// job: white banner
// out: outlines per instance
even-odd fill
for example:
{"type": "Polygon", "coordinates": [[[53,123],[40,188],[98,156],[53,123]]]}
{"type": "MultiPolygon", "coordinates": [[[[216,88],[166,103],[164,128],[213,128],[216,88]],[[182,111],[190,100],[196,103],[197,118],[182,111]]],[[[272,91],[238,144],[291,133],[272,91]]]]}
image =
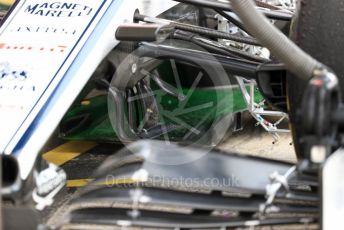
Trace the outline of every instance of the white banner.
{"type": "Polygon", "coordinates": [[[64,75],[60,71],[65,62],[77,54],[76,45],[80,46],[80,38],[82,37],[100,8],[106,3],[106,1],[96,0],[70,0],[60,1],[36,0],[26,0],[20,2],[13,14],[5,24],[1,31],[0,40],[0,151],[4,149],[24,121],[57,75],[64,75]]]}

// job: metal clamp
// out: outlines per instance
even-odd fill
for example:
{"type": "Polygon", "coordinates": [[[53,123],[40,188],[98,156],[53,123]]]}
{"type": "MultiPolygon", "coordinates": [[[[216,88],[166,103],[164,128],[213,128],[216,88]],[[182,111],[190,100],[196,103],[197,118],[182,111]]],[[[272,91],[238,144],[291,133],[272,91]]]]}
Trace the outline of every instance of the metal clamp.
{"type": "Polygon", "coordinates": [[[33,199],[36,203],[36,209],[40,211],[46,207],[52,205],[55,199],[53,199],[60,190],[64,187],[67,177],[65,172],[54,164],[49,164],[49,167],[38,174],[37,172],[35,177],[36,181],[36,187],[34,190],[32,195],[33,199]]]}
{"type": "Polygon", "coordinates": [[[293,166],[283,175],[281,175],[277,172],[272,173],[270,176],[271,183],[266,186],[266,195],[267,199],[265,203],[260,206],[260,214],[264,215],[264,214],[272,212],[277,211],[273,205],[272,205],[278,192],[281,188],[288,192],[289,190],[288,179],[296,169],[298,167],[294,166],[293,166]]]}

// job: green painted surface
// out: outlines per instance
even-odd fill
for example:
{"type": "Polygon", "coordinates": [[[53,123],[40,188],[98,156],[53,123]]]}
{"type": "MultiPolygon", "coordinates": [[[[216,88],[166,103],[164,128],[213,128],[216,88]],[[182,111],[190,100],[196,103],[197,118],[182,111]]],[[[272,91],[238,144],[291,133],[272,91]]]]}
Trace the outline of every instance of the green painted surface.
{"type": "Polygon", "coordinates": [[[8,10],[10,6],[5,4],[1,4],[0,2],[0,11],[7,11],[8,10]]]}
{"type": "MultiPolygon", "coordinates": [[[[184,137],[187,136],[187,141],[192,141],[199,140],[200,136],[190,133],[190,128],[195,128],[201,135],[212,129],[212,125],[231,114],[239,112],[247,109],[241,92],[238,87],[220,87],[224,84],[230,85],[229,81],[224,83],[217,78],[221,76],[209,76],[209,73],[201,68],[191,65],[175,62],[177,74],[175,74],[170,61],[164,61],[155,69],[148,69],[145,71],[158,75],[163,81],[176,88],[178,77],[182,88],[183,94],[187,96],[186,103],[181,102],[175,97],[168,95],[159,88],[153,80],[150,80],[150,87],[153,92],[159,106],[160,117],[160,124],[172,124],[177,126],[177,129],[169,132],[168,137],[170,141],[184,141],[184,137]],[[192,85],[197,85],[196,89],[192,91],[192,85]],[[195,82],[200,75],[199,82],[195,82]]],[[[63,133],[63,138],[72,140],[119,141],[109,121],[107,107],[107,96],[100,96],[90,100],[87,104],[77,104],[72,107],[65,117],[61,125],[63,133]]],[[[80,96],[81,99],[95,87],[90,84],[84,91],[85,93],[80,96]]],[[[256,102],[260,102],[263,98],[257,89],[255,93],[256,102]]],[[[142,121],[145,114],[139,112],[136,114],[137,120],[142,121]]],[[[139,101],[136,100],[138,111],[142,111],[139,105],[139,101]]],[[[225,78],[231,79],[229,75],[224,75],[225,78]]],[[[128,125],[123,128],[129,130],[128,125]]],[[[230,86],[238,86],[233,84],[230,86]]],[[[166,137],[158,137],[162,139],[166,137]]]]}
{"type": "MultiPolygon", "coordinates": [[[[208,130],[216,120],[220,119],[228,114],[238,112],[247,109],[241,93],[239,89],[236,88],[231,90],[227,89],[197,89],[193,91],[183,110],[180,102],[174,97],[165,94],[159,91],[155,91],[157,100],[160,101],[161,109],[168,116],[163,116],[162,123],[167,124],[176,124],[175,117],[183,122],[202,131],[208,130]],[[194,110],[200,106],[202,108],[194,110]],[[168,117],[173,117],[173,122],[170,118],[168,117]]],[[[81,103],[73,106],[67,114],[64,119],[61,126],[74,127],[62,136],[69,140],[91,140],[114,141],[118,141],[115,133],[109,121],[107,107],[107,96],[99,96],[90,100],[86,103],[81,103]]],[[[169,137],[171,141],[179,141],[190,131],[181,125],[179,128],[169,133],[169,137]]],[[[256,101],[259,102],[264,98],[256,90],[256,101]]],[[[189,90],[184,90],[184,94],[188,94],[189,90]]]]}

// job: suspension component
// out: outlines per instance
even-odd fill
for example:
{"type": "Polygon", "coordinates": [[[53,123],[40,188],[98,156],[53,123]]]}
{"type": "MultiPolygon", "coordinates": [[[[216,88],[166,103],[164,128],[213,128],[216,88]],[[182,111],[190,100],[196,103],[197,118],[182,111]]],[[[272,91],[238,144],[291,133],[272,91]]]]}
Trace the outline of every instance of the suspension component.
{"type": "Polygon", "coordinates": [[[166,39],[171,35],[174,30],[174,26],[169,24],[164,25],[150,24],[143,25],[135,23],[130,23],[132,24],[123,24],[118,27],[116,31],[116,39],[122,41],[158,41],[158,42],[162,41],[166,39]]]}
{"type": "Polygon", "coordinates": [[[229,34],[224,32],[211,29],[194,25],[186,24],[178,22],[168,20],[164,19],[150,17],[145,15],[142,15],[137,11],[134,16],[134,20],[139,21],[150,23],[154,23],[167,25],[169,24],[173,26],[177,29],[186,31],[206,36],[218,38],[231,40],[235,41],[249,44],[254,45],[259,45],[259,43],[256,39],[252,38],[234,35],[229,34]]]}
{"type": "Polygon", "coordinates": [[[325,68],[314,70],[314,77],[310,80],[303,97],[302,106],[299,112],[299,118],[298,120],[302,126],[302,138],[300,141],[303,145],[303,158],[310,164],[306,164],[307,168],[314,166],[317,168],[317,165],[322,164],[332,152],[335,147],[339,144],[336,139],[338,134],[338,128],[339,124],[334,120],[331,119],[336,112],[339,111],[340,105],[340,94],[337,77],[331,72],[325,68]]]}
{"type": "Polygon", "coordinates": [[[279,129],[278,126],[282,121],[288,118],[287,114],[283,112],[264,110],[264,104],[257,104],[254,97],[255,95],[256,82],[253,80],[248,80],[244,78],[236,76],[236,78],[240,88],[242,95],[243,93],[244,100],[249,111],[253,118],[258,122],[257,124],[262,126],[267,132],[271,134],[274,140],[273,143],[274,145],[278,141],[280,137],[279,137],[278,133],[289,133],[290,131],[286,129],[279,129]],[[280,117],[277,122],[273,123],[263,118],[263,116],[267,116],[280,117]],[[249,83],[249,92],[247,87],[245,83],[249,83]]]}

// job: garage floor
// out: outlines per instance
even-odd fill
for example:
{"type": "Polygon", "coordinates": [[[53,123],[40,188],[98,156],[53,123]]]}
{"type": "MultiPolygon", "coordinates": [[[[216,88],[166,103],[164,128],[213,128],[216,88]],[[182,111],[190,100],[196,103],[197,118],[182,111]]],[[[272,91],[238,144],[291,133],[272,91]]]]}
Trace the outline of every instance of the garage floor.
{"type": "Polygon", "coordinates": [[[271,135],[266,132],[260,127],[255,127],[255,123],[250,119],[246,124],[243,130],[235,134],[230,137],[223,143],[218,148],[225,151],[238,152],[236,153],[246,154],[268,158],[276,159],[294,163],[296,161],[296,157],[294,149],[292,142],[292,138],[290,134],[286,134],[284,133],[280,134],[280,139],[277,143],[273,144],[273,139],[271,135]]]}

